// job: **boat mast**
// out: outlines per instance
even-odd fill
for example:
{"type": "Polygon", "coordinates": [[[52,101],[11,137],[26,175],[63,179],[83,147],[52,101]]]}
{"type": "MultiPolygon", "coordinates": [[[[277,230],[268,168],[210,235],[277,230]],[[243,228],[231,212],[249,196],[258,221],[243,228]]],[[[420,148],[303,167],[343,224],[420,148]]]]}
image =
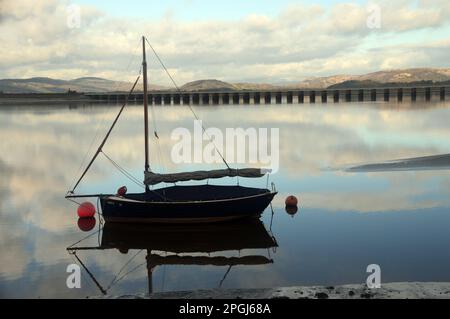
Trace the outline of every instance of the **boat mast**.
{"type": "MultiPolygon", "coordinates": [[[[146,51],[145,44],[145,38],[146,37],[142,36],[143,56],[143,60],[142,64],[143,68],[143,91],[144,97],[143,95],[144,107],[144,113],[145,135],[145,172],[149,172],[150,167],[149,164],[149,154],[148,131],[148,102],[147,73],[146,51]]],[[[146,191],[148,191],[150,187],[146,186],[146,191]]]]}
{"type": "Polygon", "coordinates": [[[147,249],[147,254],[146,258],[147,262],[147,266],[148,292],[149,295],[153,294],[153,272],[156,266],[150,264],[151,253],[151,249],[147,249]]]}

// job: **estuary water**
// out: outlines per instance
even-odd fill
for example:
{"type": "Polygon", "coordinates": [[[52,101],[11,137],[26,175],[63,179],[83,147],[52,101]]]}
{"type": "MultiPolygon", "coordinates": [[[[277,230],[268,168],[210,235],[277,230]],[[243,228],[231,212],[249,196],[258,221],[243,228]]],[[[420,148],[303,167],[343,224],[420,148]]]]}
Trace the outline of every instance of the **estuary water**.
{"type": "MultiPolygon", "coordinates": [[[[381,266],[382,282],[420,281],[425,282],[450,282],[450,167],[426,167],[387,171],[353,171],[346,168],[358,165],[450,153],[450,102],[440,103],[391,104],[387,103],[243,106],[199,106],[195,109],[205,126],[217,128],[275,128],[279,129],[279,170],[267,180],[226,179],[209,183],[264,187],[273,182],[279,193],[261,218],[264,228],[250,231],[222,228],[202,228],[211,250],[196,248],[195,238],[183,232],[165,232],[160,228],[108,233],[97,219],[93,230],[83,232],[78,225],[77,206],[63,198],[97,148],[119,109],[116,105],[1,106],[0,114],[0,297],[82,298],[102,295],[102,289],[110,296],[148,293],[150,283],[153,293],[202,289],[263,288],[304,285],[334,285],[366,282],[368,265],[375,264],[381,266]],[[80,288],[67,288],[67,267],[72,264],[81,265],[80,260],[97,280],[101,289],[82,267],[80,288]],[[285,212],[284,198],[293,194],[301,200],[297,214],[285,212]],[[77,251],[76,256],[66,252],[69,246],[97,247],[109,241],[113,249],[77,251]],[[168,248],[177,234],[184,234],[186,245],[175,254],[168,248]],[[276,245],[252,245],[251,240],[266,240],[273,237],[276,245]],[[147,267],[146,257],[155,254],[152,267],[147,267]],[[126,241],[136,240],[127,247],[126,241]]],[[[193,129],[193,117],[187,107],[161,106],[155,108],[150,121],[152,131],[156,128],[160,140],[151,135],[151,162],[153,171],[167,172],[219,167],[207,164],[176,165],[170,156],[175,142],[170,136],[175,128],[193,129]]],[[[144,147],[142,106],[130,105],[125,111],[104,149],[105,153],[139,180],[143,178],[144,147]]],[[[131,193],[142,189],[119,172],[104,155],[100,156],[76,191],[83,194],[113,193],[125,184],[131,193]]]]}

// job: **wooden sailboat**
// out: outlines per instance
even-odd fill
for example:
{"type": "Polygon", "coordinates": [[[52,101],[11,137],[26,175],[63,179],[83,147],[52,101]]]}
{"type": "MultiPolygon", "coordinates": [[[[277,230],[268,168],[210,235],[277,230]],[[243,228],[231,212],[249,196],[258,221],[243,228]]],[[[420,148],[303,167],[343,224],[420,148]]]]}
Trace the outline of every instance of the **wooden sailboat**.
{"type": "MultiPolygon", "coordinates": [[[[171,174],[158,174],[151,171],[149,163],[148,111],[147,73],[146,50],[146,38],[142,37],[143,60],[142,64],[143,76],[145,139],[145,193],[114,195],[94,195],[100,199],[103,217],[108,222],[142,222],[165,223],[194,223],[217,222],[249,217],[259,217],[271,202],[277,193],[272,186],[272,190],[237,186],[220,186],[206,185],[176,186],[154,189],[149,187],[163,183],[173,183],[196,180],[207,180],[228,177],[236,177],[257,178],[265,176],[268,172],[257,168],[233,169],[223,160],[228,168],[220,170],[190,172],[171,174]]],[[[71,192],[65,197],[69,198],[92,197],[92,195],[76,196],[74,191],[104,146],[126,103],[123,106],[94,157],[71,192]]],[[[130,96],[138,81],[138,77],[131,91],[130,96]]]]}

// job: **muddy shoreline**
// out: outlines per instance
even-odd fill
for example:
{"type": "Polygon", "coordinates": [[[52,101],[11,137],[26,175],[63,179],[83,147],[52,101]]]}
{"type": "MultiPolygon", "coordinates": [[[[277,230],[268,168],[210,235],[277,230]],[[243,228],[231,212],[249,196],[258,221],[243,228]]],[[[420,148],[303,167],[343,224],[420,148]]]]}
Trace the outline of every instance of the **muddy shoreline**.
{"type": "Polygon", "coordinates": [[[402,282],[396,283],[382,284],[381,289],[369,289],[365,284],[361,284],[337,286],[321,286],[301,287],[303,286],[265,289],[238,289],[224,290],[220,289],[212,290],[204,290],[158,293],[153,294],[149,296],[144,294],[116,296],[107,296],[106,299],[215,299],[319,299],[450,299],[450,282],[440,283],[434,283],[402,282]]]}

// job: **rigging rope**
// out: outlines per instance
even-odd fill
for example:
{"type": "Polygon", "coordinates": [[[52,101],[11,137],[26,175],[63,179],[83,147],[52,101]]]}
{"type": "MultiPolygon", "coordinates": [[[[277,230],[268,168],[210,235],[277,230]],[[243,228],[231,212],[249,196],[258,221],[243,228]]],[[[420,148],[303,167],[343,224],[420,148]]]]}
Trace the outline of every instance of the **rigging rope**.
{"type": "MultiPolygon", "coordinates": [[[[140,186],[142,186],[140,181],[139,181],[105,154],[102,149],[110,135],[117,122],[129,100],[139,80],[141,75],[142,69],[140,69],[139,74],[118,114],[115,119],[113,123],[95,154],[84,171],[71,190],[68,191],[68,194],[73,194],[81,181],[84,177],[100,153],[103,153],[111,162],[117,168],[126,176],[131,180],[140,186]]],[[[157,59],[163,68],[175,87],[179,94],[183,94],[172,76],[161,59],[156,51],[146,37],[144,37],[154,54],[157,59]]],[[[231,169],[221,152],[207,132],[203,124],[201,124],[203,132],[207,137],[213,145],[215,149],[228,169],[231,169]]],[[[161,155],[161,151],[159,143],[159,137],[157,131],[155,115],[152,102],[151,108],[154,127],[154,134],[157,141],[160,159],[162,165],[161,155]]],[[[194,116],[197,121],[201,121],[195,112],[191,104],[188,102],[188,106],[191,112],[194,116]]],[[[128,67],[132,62],[134,60],[130,60],[128,67]]],[[[83,164],[85,160],[84,158],[83,164]]]]}
{"type": "Polygon", "coordinates": [[[106,291],[110,290],[110,288],[118,282],[118,278],[119,276],[132,261],[144,250],[142,249],[140,250],[126,262],[115,276],[111,282],[106,289],[106,291]]]}
{"type": "Polygon", "coordinates": [[[100,229],[95,232],[90,234],[68,247],[67,250],[72,258],[74,257],[77,261],[83,268],[87,272],[89,276],[104,295],[106,295],[108,291],[120,281],[124,279],[128,275],[143,266],[145,263],[141,264],[127,272],[123,276],[119,277],[119,276],[125,269],[143,250],[138,251],[131,259],[126,262],[113,279],[112,281],[106,289],[103,288],[93,275],[88,269],[77,255],[76,248],[75,246],[93,236],[101,231],[103,229],[100,229]]]}
{"type": "MultiPolygon", "coordinates": [[[[69,255],[72,260],[74,264],[79,263],[80,263],[84,270],[85,271],[86,271],[89,276],[94,283],[97,288],[98,289],[99,289],[102,294],[106,296],[107,294],[107,293],[100,284],[94,276],[87,268],[80,259],[77,255],[76,253],[70,253],[69,255]]],[[[88,282],[91,287],[95,287],[92,284],[92,282],[88,281],[88,282]]]]}
{"type": "Polygon", "coordinates": [[[140,264],[133,268],[129,271],[116,280],[115,281],[107,290],[111,289],[114,286],[119,282],[125,278],[125,277],[134,272],[143,266],[147,264],[147,262],[144,262],[140,264]]]}
{"type": "MultiPolygon", "coordinates": [[[[99,135],[100,129],[100,127],[104,125],[102,124],[106,121],[104,116],[97,124],[95,131],[95,135],[87,150],[79,167],[75,176],[79,175],[86,161],[87,157],[91,150],[99,135]]],[[[126,68],[125,68],[123,72],[126,73],[130,70],[130,67],[134,62],[136,58],[136,52],[139,48],[140,44],[140,40],[139,40],[130,58],[126,68]]],[[[114,92],[118,90],[120,83],[116,81],[114,87],[112,91],[114,92]]],[[[74,189],[73,184],[74,186],[76,179],[71,185],[69,189],[74,189]]]]}
{"type": "Polygon", "coordinates": [[[117,168],[117,169],[128,178],[133,182],[139,186],[145,188],[145,187],[141,181],[140,181],[134,176],[122,167],[110,157],[103,151],[100,152],[117,168]]]}
{"type": "Polygon", "coordinates": [[[125,101],[116,117],[113,123],[102,142],[94,156],[73,188],[73,189],[68,192],[73,194],[75,190],[90,168],[98,156],[110,135],[117,122],[129,100],[141,76],[141,69],[137,78],[135,82],[125,100],[125,101]]]}
{"type": "MultiPolygon", "coordinates": [[[[183,94],[181,90],[170,73],[161,59],[151,44],[148,40],[146,36],[145,38],[146,43],[147,42],[154,54],[157,59],[165,71],[168,76],[175,87],[179,94],[183,94]]],[[[202,122],[202,128],[203,132],[207,137],[213,145],[216,151],[217,152],[228,169],[231,169],[229,165],[222,154],[219,150],[216,145],[207,132],[202,122]]],[[[200,118],[198,117],[190,103],[188,103],[188,106],[190,110],[194,116],[196,120],[200,122],[200,118]]]]}
{"type": "Polygon", "coordinates": [[[78,241],[68,247],[67,248],[68,252],[69,251],[73,248],[74,248],[74,246],[93,236],[101,231],[100,229],[98,230],[93,233],[92,233],[78,241]]]}
{"type": "Polygon", "coordinates": [[[157,156],[159,164],[160,167],[162,172],[165,173],[165,164],[161,149],[162,149],[158,132],[157,124],[156,115],[155,109],[153,103],[153,99],[151,102],[151,108],[150,106],[151,112],[152,122],[154,130],[154,137],[156,142],[157,152],[157,156]]]}
{"type": "MultiPolygon", "coordinates": [[[[115,166],[118,170],[133,182],[139,186],[143,188],[145,188],[144,184],[135,177],[130,173],[127,171],[111,158],[105,153],[102,151],[101,153],[115,166]]],[[[162,195],[155,191],[150,189],[151,193],[152,192],[165,201],[169,200],[168,198],[162,195]]]]}
{"type": "MultiPolygon", "coordinates": [[[[90,152],[99,135],[100,127],[102,123],[103,125],[103,121],[102,121],[98,123],[96,128],[95,131],[95,135],[91,142],[87,151],[86,152],[80,165],[75,176],[78,176],[84,166],[87,159],[88,155],[90,152]]],[[[76,180],[74,180],[70,189],[73,189],[73,185],[75,184],[76,180]]]]}
{"type": "Polygon", "coordinates": [[[103,295],[107,295],[107,292],[101,285],[97,280],[95,277],[84,264],[81,260],[74,251],[73,255],[81,265],[83,268],[88,274],[90,278],[91,278],[98,288],[102,293],[103,295]]]}

